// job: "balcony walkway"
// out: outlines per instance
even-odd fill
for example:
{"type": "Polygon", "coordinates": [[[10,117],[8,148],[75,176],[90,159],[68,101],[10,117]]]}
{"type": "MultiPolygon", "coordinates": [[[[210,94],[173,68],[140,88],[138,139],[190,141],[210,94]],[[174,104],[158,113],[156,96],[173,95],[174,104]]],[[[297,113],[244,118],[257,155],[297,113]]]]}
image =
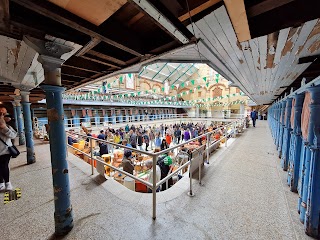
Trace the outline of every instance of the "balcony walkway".
{"type": "MultiPolygon", "coordinates": [[[[211,158],[211,163],[207,166],[203,180],[204,186],[199,186],[198,182],[194,180],[194,191],[196,196],[191,198],[184,192],[172,200],[157,204],[157,220],[153,221],[151,217],[151,194],[149,202],[144,202],[135,203],[121,199],[110,192],[106,183],[98,176],[90,177],[90,171],[82,171],[73,163],[74,159],[70,158],[69,165],[71,188],[71,195],[74,214],[74,229],[63,239],[310,239],[304,234],[303,225],[299,223],[296,209],[297,195],[290,192],[285,180],[286,174],[279,166],[279,160],[266,121],[258,121],[256,128],[250,127],[230,146],[221,154],[214,154],[211,158]]],[[[0,211],[1,239],[57,239],[53,237],[54,228],[53,215],[54,211],[50,162],[49,157],[49,145],[36,141],[37,164],[25,165],[25,153],[11,161],[11,180],[14,186],[22,188],[22,198],[18,200],[5,205],[0,203],[0,211]]],[[[0,196],[3,200],[3,192],[0,196]]]]}

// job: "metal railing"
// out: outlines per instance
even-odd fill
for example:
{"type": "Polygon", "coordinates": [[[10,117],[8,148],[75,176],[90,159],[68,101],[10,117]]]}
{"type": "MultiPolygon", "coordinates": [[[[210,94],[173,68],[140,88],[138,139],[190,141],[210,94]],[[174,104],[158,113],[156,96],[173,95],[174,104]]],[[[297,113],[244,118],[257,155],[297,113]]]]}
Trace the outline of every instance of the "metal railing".
{"type": "MultiPolygon", "coordinates": [[[[122,116],[103,117],[99,116],[86,117],[80,118],[80,117],[64,119],[65,128],[75,128],[83,126],[96,128],[101,127],[105,127],[112,126],[116,124],[127,124],[141,123],[150,121],[165,120],[171,120],[192,119],[196,118],[203,119],[208,119],[226,121],[229,119],[239,119],[245,116],[242,114],[234,114],[228,118],[223,118],[204,116],[190,116],[187,114],[164,114],[162,115],[140,115],[128,116],[130,115],[122,116]]],[[[43,126],[48,123],[48,120],[38,119],[38,123],[39,127],[43,126]]]]}
{"type": "MultiPolygon", "coordinates": [[[[81,134],[76,134],[84,139],[89,139],[90,145],[90,154],[80,150],[72,146],[67,143],[67,146],[84,155],[90,158],[92,174],[94,174],[94,160],[112,169],[113,170],[130,177],[135,180],[143,184],[152,189],[153,198],[152,211],[152,216],[154,220],[156,217],[156,191],[162,184],[166,182],[175,175],[176,175],[183,169],[188,166],[189,168],[189,173],[190,183],[188,195],[194,196],[192,189],[192,174],[191,169],[192,163],[196,160],[192,158],[188,161],[180,166],[158,182],[157,183],[156,176],[156,170],[157,160],[159,156],[169,152],[173,152],[174,150],[194,141],[206,137],[206,162],[203,157],[199,161],[199,184],[201,184],[201,167],[205,161],[208,165],[210,156],[209,149],[214,144],[219,144],[220,146],[221,141],[225,140],[225,147],[227,147],[228,138],[232,135],[236,135],[237,127],[241,126],[245,128],[245,123],[244,119],[237,119],[239,120],[234,120],[230,123],[214,130],[201,135],[184,142],[176,145],[167,149],[154,153],[144,151],[112,142],[104,140],[99,139],[81,134]],[[150,156],[152,159],[153,170],[152,183],[146,181],[138,177],[110,164],[105,162],[102,158],[93,156],[93,141],[96,141],[114,146],[150,156]],[[219,131],[223,131],[223,136],[218,140],[212,141],[210,140],[212,135],[219,131]],[[228,133],[228,128],[232,130],[228,133]]],[[[73,134],[67,131],[67,136],[73,134]]],[[[194,152],[198,151],[201,158],[201,153],[196,149],[194,152]]],[[[205,146],[201,145],[198,149],[205,146]]]]}

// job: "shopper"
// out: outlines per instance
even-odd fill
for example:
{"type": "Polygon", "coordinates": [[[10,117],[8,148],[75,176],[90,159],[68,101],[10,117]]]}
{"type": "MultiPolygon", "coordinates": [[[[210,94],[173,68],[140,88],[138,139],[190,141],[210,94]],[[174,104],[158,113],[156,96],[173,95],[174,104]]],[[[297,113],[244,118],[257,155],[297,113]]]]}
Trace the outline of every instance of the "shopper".
{"type": "Polygon", "coordinates": [[[177,127],[174,133],[175,138],[176,142],[176,144],[179,144],[181,137],[181,130],[177,127]]]}
{"type": "Polygon", "coordinates": [[[161,145],[161,142],[160,133],[159,131],[156,135],[155,142],[155,148],[160,149],[161,145]]]}
{"type": "Polygon", "coordinates": [[[146,146],[145,147],[145,151],[148,151],[148,148],[150,140],[148,134],[145,132],[144,136],[143,134],[143,139],[146,146]]]}
{"type": "Polygon", "coordinates": [[[153,130],[150,130],[149,134],[150,144],[151,149],[154,149],[155,141],[155,135],[153,130]]]}
{"type": "Polygon", "coordinates": [[[97,138],[103,140],[105,140],[106,137],[104,133],[104,130],[100,130],[100,133],[97,138]]]}
{"type": "MultiPolygon", "coordinates": [[[[131,144],[133,148],[137,148],[136,143],[137,145],[137,136],[133,130],[130,130],[131,135],[130,136],[130,144],[131,144]]],[[[134,126],[133,124],[132,126],[134,126]]]]}
{"type": "Polygon", "coordinates": [[[172,141],[172,138],[170,134],[168,133],[167,133],[165,139],[166,139],[166,143],[167,143],[169,147],[172,141]]]}
{"type": "Polygon", "coordinates": [[[191,135],[190,134],[189,127],[184,133],[184,141],[186,141],[190,140],[191,135]]]}
{"type": "MultiPolygon", "coordinates": [[[[153,183],[153,161],[151,160],[149,160],[145,162],[146,167],[151,170],[150,171],[148,177],[148,183],[149,181],[152,185],[153,183]]],[[[159,166],[157,164],[156,167],[156,183],[160,181],[161,179],[161,170],[159,166]]],[[[158,192],[160,191],[160,186],[155,190],[158,192]]],[[[152,189],[148,188],[148,192],[151,193],[152,191],[152,189]]]]}
{"type": "Polygon", "coordinates": [[[137,143],[140,150],[143,150],[142,146],[143,142],[142,134],[139,132],[138,131],[137,143]]]}
{"type": "Polygon", "coordinates": [[[13,190],[13,188],[9,178],[10,176],[9,163],[11,156],[9,151],[8,150],[8,146],[12,146],[12,142],[11,139],[14,139],[17,135],[16,131],[13,128],[6,124],[5,117],[6,114],[7,116],[7,111],[5,107],[0,107],[0,139],[3,141],[0,141],[0,191],[9,190],[9,191],[13,190]]]}
{"type": "MultiPolygon", "coordinates": [[[[107,141],[110,142],[114,142],[114,137],[111,131],[110,130],[107,134],[107,141]]],[[[112,154],[113,152],[113,145],[112,144],[108,144],[108,149],[112,154]]]]}
{"type": "Polygon", "coordinates": [[[257,118],[258,118],[258,114],[256,110],[253,110],[250,115],[251,119],[252,119],[253,127],[255,127],[257,118]]]}
{"type": "Polygon", "coordinates": [[[161,148],[161,151],[169,148],[169,146],[164,138],[161,143],[160,150],[161,148]]]}
{"type": "Polygon", "coordinates": [[[133,175],[134,165],[132,161],[132,152],[129,150],[125,150],[124,153],[122,161],[123,171],[127,172],[133,175]]]}

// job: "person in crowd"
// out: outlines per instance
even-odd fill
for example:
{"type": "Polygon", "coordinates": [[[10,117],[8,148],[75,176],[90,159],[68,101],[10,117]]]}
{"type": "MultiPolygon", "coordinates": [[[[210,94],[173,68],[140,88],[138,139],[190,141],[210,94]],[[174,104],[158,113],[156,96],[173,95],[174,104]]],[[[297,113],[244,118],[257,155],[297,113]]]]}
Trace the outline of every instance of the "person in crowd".
{"type": "MultiPolygon", "coordinates": [[[[114,142],[114,136],[110,130],[107,134],[107,141],[110,142],[114,142]]],[[[108,144],[108,148],[111,153],[113,153],[113,145],[112,144],[108,144]]]]}
{"type": "Polygon", "coordinates": [[[137,142],[138,146],[140,150],[143,150],[142,146],[143,142],[143,138],[141,133],[139,132],[138,131],[137,142]]]}
{"type": "Polygon", "coordinates": [[[128,133],[130,129],[130,128],[128,124],[126,124],[125,128],[125,132],[128,133]]]}
{"type": "Polygon", "coordinates": [[[122,145],[129,147],[133,148],[132,147],[131,144],[129,144],[127,140],[123,140],[122,143],[122,145]]]}
{"type": "Polygon", "coordinates": [[[8,146],[12,146],[12,142],[11,140],[15,138],[17,136],[17,132],[10,126],[6,124],[5,115],[7,115],[7,110],[4,106],[0,106],[0,140],[1,138],[0,145],[0,191],[9,190],[7,191],[12,191],[13,189],[12,185],[10,181],[10,175],[9,162],[11,157],[10,153],[8,149],[8,146]]]}
{"type": "Polygon", "coordinates": [[[122,161],[123,171],[127,172],[133,175],[134,165],[132,161],[133,155],[132,157],[132,152],[129,150],[125,150],[124,153],[122,161]]]}
{"type": "Polygon", "coordinates": [[[184,141],[186,141],[190,140],[191,137],[190,132],[188,127],[187,129],[184,133],[184,141]]]}
{"type": "Polygon", "coordinates": [[[119,144],[120,144],[121,140],[121,138],[119,132],[117,131],[114,136],[114,143],[119,144]]]}
{"type": "Polygon", "coordinates": [[[104,143],[99,143],[99,152],[100,156],[105,155],[103,154],[108,154],[108,144],[104,143]]]}
{"type": "Polygon", "coordinates": [[[163,139],[160,146],[161,151],[169,148],[169,146],[166,141],[167,140],[163,139]]]}
{"type": "MultiPolygon", "coordinates": [[[[149,168],[150,170],[147,181],[151,183],[152,185],[153,181],[153,161],[151,160],[149,160],[145,162],[145,164],[148,170],[149,168]]],[[[156,183],[160,181],[161,179],[161,170],[159,166],[157,164],[156,167],[156,183]]],[[[148,192],[151,193],[152,191],[152,189],[148,188],[148,192]]],[[[159,192],[160,190],[160,186],[159,186],[156,191],[159,192]]]]}
{"type": "Polygon", "coordinates": [[[179,127],[176,127],[176,129],[174,133],[176,141],[176,144],[179,144],[181,137],[181,131],[179,127]]]}
{"type": "Polygon", "coordinates": [[[137,137],[136,133],[132,130],[130,130],[130,144],[131,144],[133,148],[137,148],[137,137]]]}
{"type": "Polygon", "coordinates": [[[104,130],[100,130],[100,133],[97,138],[103,140],[107,139],[106,138],[105,133],[104,135],[104,130]]]}
{"type": "Polygon", "coordinates": [[[168,145],[169,147],[172,141],[172,138],[170,134],[167,133],[165,138],[166,142],[168,145]]]}
{"type": "Polygon", "coordinates": [[[143,139],[146,146],[145,147],[145,151],[148,151],[149,143],[150,141],[149,136],[147,132],[145,132],[143,136],[143,139]]]}
{"type": "Polygon", "coordinates": [[[123,138],[124,141],[125,139],[128,143],[130,140],[130,136],[129,131],[127,132],[125,132],[123,138]]]}
{"type": "Polygon", "coordinates": [[[158,132],[156,135],[155,142],[155,148],[158,148],[158,150],[161,146],[161,141],[160,134],[162,133],[158,132]]]}
{"type": "Polygon", "coordinates": [[[153,130],[151,128],[149,131],[149,135],[150,145],[151,149],[154,149],[155,141],[155,135],[153,130]]]}
{"type": "Polygon", "coordinates": [[[258,117],[258,114],[256,110],[253,110],[250,115],[251,119],[252,119],[253,127],[257,126],[256,125],[256,121],[258,117]]]}

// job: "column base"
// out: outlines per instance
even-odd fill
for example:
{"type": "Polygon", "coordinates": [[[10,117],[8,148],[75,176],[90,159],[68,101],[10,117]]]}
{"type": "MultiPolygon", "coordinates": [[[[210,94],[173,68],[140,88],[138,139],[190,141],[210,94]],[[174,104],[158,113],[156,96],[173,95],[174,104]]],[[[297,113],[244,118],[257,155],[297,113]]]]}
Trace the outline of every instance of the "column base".
{"type": "Polygon", "coordinates": [[[19,137],[19,146],[24,145],[25,145],[25,139],[23,135],[25,135],[21,133],[21,135],[19,137]]]}
{"type": "Polygon", "coordinates": [[[29,148],[27,148],[27,162],[28,166],[30,164],[32,164],[36,162],[36,157],[33,149],[29,148]]]}
{"type": "Polygon", "coordinates": [[[63,236],[69,233],[72,229],[74,225],[73,220],[73,211],[71,205],[65,212],[61,212],[59,213],[55,212],[54,214],[55,226],[55,235],[58,236],[63,236]]]}

